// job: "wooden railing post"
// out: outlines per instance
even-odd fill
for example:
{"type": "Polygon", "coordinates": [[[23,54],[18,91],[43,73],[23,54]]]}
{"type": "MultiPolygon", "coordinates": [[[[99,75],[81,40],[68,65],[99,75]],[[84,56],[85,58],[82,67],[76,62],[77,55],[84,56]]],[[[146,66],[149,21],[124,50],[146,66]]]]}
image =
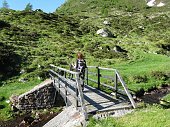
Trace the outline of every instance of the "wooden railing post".
{"type": "Polygon", "coordinates": [[[118,78],[122,85],[131,103],[133,107],[134,108],[138,107],[137,106],[134,100],[133,99],[133,98],[128,89],[125,83],[122,78],[118,72],[117,70],[116,72],[117,78],[118,78]]]}
{"type": "Polygon", "coordinates": [[[100,91],[100,78],[101,74],[100,76],[100,71],[99,67],[95,67],[97,68],[97,72],[98,84],[98,88],[100,91]]]}
{"type": "Polygon", "coordinates": [[[67,93],[67,84],[65,82],[65,98],[66,106],[68,106],[67,93]]]}
{"type": "Polygon", "coordinates": [[[88,85],[88,68],[86,68],[86,85],[88,85]]]}
{"type": "Polygon", "coordinates": [[[114,88],[115,86],[115,97],[117,98],[118,85],[117,82],[118,84],[117,80],[118,82],[117,77],[117,75],[115,71],[114,84],[115,84],[114,88]]]}
{"type": "MultiPolygon", "coordinates": [[[[78,89],[78,88],[76,88],[76,95],[78,99],[78,94],[79,96],[78,92],[79,94],[78,89]]],[[[79,105],[78,104],[78,100],[76,100],[76,107],[77,109],[79,105]]]]}

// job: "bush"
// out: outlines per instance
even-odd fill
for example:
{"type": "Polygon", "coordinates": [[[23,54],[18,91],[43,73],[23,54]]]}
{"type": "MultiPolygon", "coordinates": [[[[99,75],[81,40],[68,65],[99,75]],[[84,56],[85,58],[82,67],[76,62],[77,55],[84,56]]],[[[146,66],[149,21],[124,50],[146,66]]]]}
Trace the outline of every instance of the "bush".
{"type": "Polygon", "coordinates": [[[165,72],[157,71],[153,71],[155,72],[151,72],[151,76],[158,80],[162,80],[165,81],[169,79],[169,78],[168,74],[163,73],[165,72]]]}
{"type": "Polygon", "coordinates": [[[6,107],[4,105],[0,105],[0,109],[2,109],[6,107]]]}
{"type": "Polygon", "coordinates": [[[5,99],[5,97],[4,96],[0,96],[0,101],[4,101],[5,99]]]}
{"type": "Polygon", "coordinates": [[[131,77],[130,78],[129,80],[132,82],[139,83],[147,83],[148,79],[146,75],[141,76],[139,75],[131,77]]]}

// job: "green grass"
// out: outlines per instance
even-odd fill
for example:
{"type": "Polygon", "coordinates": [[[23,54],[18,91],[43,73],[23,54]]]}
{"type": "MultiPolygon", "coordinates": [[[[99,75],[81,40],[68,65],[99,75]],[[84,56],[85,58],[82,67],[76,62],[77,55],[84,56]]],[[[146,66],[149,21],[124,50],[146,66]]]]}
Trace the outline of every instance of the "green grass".
{"type": "Polygon", "coordinates": [[[163,96],[163,100],[168,101],[170,104],[170,94],[167,94],[164,98],[163,96]]]}
{"type": "MultiPolygon", "coordinates": [[[[167,4],[165,7],[157,8],[146,8],[144,0],[142,2],[138,0],[69,0],[54,13],[46,14],[48,13],[34,11],[30,12],[10,10],[0,10],[0,46],[0,65],[2,64],[7,71],[1,73],[1,68],[0,71],[0,78],[6,82],[5,86],[0,86],[0,97],[4,96],[5,100],[0,100],[0,104],[6,107],[0,110],[0,119],[5,120],[11,118],[10,106],[5,101],[13,94],[18,94],[18,95],[27,91],[40,82],[40,81],[35,80],[24,83],[15,82],[9,83],[8,80],[7,73],[11,72],[11,67],[15,75],[10,74],[9,77],[18,75],[20,78],[23,77],[27,79],[37,76],[42,78],[46,78],[50,63],[62,67],[69,68],[69,65],[75,58],[77,51],[81,51],[85,54],[86,60],[88,65],[99,66],[103,67],[114,68],[118,70],[125,81],[129,89],[136,91],[143,87],[146,90],[151,87],[155,86],[159,87],[163,84],[170,84],[170,58],[169,60],[170,53],[168,47],[169,47],[170,37],[169,35],[170,31],[170,19],[169,2],[166,0],[167,4]],[[106,28],[114,34],[117,38],[104,38],[96,34],[96,31],[102,28],[106,28]],[[119,46],[128,51],[128,53],[118,53],[114,52],[114,46],[119,46]],[[102,23],[106,20],[110,21],[111,25],[107,26],[102,23]],[[17,63],[20,58],[20,65],[10,66],[7,65],[14,65],[9,62],[17,63]],[[12,54],[11,53],[15,55],[17,59],[12,56],[10,60],[8,56],[12,54]],[[23,69],[27,72],[20,75],[19,73],[23,69]],[[39,64],[42,68],[37,68],[39,64]]],[[[144,126],[150,125],[152,120],[151,116],[153,115],[153,121],[160,121],[156,126],[167,126],[165,121],[161,121],[157,117],[160,116],[166,116],[165,120],[169,117],[166,112],[170,111],[167,109],[153,108],[140,109],[131,115],[118,119],[108,119],[103,121],[94,121],[94,126],[144,126]]],[[[103,72],[103,74],[112,75],[112,72],[103,72]]],[[[111,83],[102,78],[102,82],[111,83]]],[[[169,101],[169,94],[164,99],[169,101]]]]}
{"type": "Polygon", "coordinates": [[[170,125],[170,109],[162,109],[161,107],[157,106],[148,106],[147,108],[139,109],[136,110],[130,114],[127,115],[123,117],[117,118],[107,118],[102,120],[98,120],[90,119],[90,121],[88,127],[169,127],[170,125]]]}
{"type": "Polygon", "coordinates": [[[2,105],[5,107],[2,109],[0,109],[0,120],[7,120],[13,118],[11,117],[13,113],[11,110],[11,108],[9,104],[5,102],[10,99],[8,98],[13,95],[19,95],[30,90],[35,86],[39,84],[42,81],[38,80],[33,80],[31,81],[30,81],[23,83],[17,81],[12,83],[5,84],[5,85],[0,87],[0,95],[1,99],[3,97],[4,99],[0,101],[0,105],[2,105]]]}
{"type": "MultiPolygon", "coordinates": [[[[120,62],[114,62],[116,63],[112,65],[108,65],[104,64],[100,66],[114,69],[117,69],[125,82],[127,84],[128,88],[134,91],[136,91],[142,88],[144,88],[146,91],[148,88],[155,87],[153,86],[159,87],[164,83],[170,83],[169,77],[170,77],[169,73],[170,63],[169,65],[170,61],[169,57],[162,55],[150,53],[150,54],[141,51],[137,51],[130,55],[134,55],[133,60],[128,60],[120,62]]],[[[104,75],[112,76],[114,79],[114,71],[101,71],[101,74],[104,75]]],[[[89,75],[90,78],[97,80],[97,78],[98,77],[89,75]]],[[[90,69],[88,70],[97,73],[97,69],[90,69]]],[[[109,81],[106,81],[106,79],[101,78],[101,82],[108,82],[109,84],[109,81]]],[[[92,85],[95,86],[97,85],[92,85]]]]}

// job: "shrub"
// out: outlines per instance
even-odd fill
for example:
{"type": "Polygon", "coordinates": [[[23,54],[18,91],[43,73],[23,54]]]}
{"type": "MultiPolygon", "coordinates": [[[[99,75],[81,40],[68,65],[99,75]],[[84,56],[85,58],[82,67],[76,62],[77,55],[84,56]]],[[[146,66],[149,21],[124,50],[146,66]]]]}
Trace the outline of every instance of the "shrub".
{"type": "Polygon", "coordinates": [[[155,72],[151,72],[151,76],[158,80],[162,80],[165,81],[169,79],[169,78],[168,74],[163,73],[165,72],[157,71],[153,71],[155,72]]]}
{"type": "Polygon", "coordinates": [[[0,101],[4,101],[5,99],[5,97],[4,96],[0,96],[0,101]]]}
{"type": "Polygon", "coordinates": [[[140,83],[147,83],[148,79],[146,75],[141,76],[139,75],[135,75],[137,76],[130,77],[131,82],[140,83]]]}

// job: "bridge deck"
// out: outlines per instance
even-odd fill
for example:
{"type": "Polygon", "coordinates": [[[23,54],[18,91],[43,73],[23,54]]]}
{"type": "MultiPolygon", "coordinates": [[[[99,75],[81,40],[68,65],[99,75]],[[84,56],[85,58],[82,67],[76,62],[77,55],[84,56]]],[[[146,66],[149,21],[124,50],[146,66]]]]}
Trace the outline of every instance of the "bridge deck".
{"type": "MultiPolygon", "coordinates": [[[[85,86],[85,88],[83,92],[84,94],[85,105],[87,109],[87,113],[94,113],[98,112],[111,111],[124,108],[128,108],[132,106],[131,105],[127,100],[127,97],[121,96],[120,95],[118,99],[114,98],[114,96],[111,96],[97,89],[90,86],[85,86]]],[[[67,98],[70,103],[70,105],[72,104],[76,105],[76,101],[74,97],[70,95],[67,95],[67,98]]],[[[64,95],[63,96],[64,99],[65,92],[65,88],[60,88],[60,95],[64,95]]],[[[58,86],[58,84],[56,84],[56,89],[58,86]]]]}
{"type": "Polygon", "coordinates": [[[86,104],[87,110],[88,113],[93,112],[100,112],[114,110],[121,108],[125,108],[130,106],[131,107],[131,105],[129,105],[129,102],[127,102],[127,99],[123,98],[123,96],[118,99],[114,98],[114,96],[111,96],[99,90],[89,86],[86,86],[84,92],[85,106],[86,104]]]}

